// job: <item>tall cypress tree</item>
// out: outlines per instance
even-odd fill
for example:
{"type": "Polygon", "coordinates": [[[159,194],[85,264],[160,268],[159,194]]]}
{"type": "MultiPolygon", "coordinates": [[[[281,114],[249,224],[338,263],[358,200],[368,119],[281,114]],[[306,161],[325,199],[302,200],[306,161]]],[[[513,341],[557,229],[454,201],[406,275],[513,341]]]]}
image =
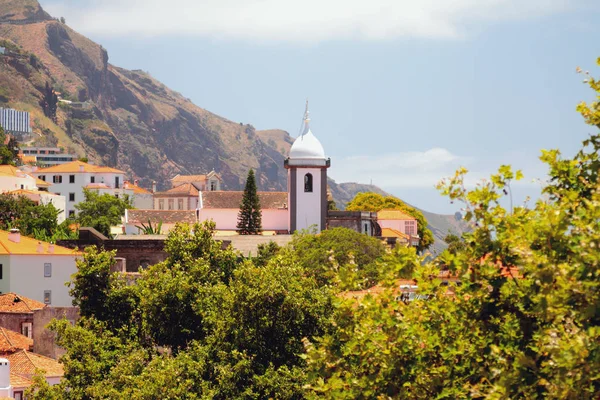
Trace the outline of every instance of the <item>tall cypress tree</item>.
{"type": "Polygon", "coordinates": [[[260,234],[262,227],[261,219],[262,215],[257,190],[254,172],[251,168],[248,174],[243,197],[238,216],[238,220],[237,227],[239,234],[245,235],[260,234]]]}

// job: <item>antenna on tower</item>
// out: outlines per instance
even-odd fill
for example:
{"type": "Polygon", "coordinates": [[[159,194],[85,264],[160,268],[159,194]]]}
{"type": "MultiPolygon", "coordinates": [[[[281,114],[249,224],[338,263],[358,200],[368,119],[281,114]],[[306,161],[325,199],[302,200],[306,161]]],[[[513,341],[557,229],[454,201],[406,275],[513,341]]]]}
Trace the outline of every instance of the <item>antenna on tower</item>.
{"type": "Polygon", "coordinates": [[[301,124],[299,131],[299,137],[303,136],[304,134],[308,132],[308,124],[310,120],[308,106],[308,97],[306,100],[305,110],[301,124]]]}

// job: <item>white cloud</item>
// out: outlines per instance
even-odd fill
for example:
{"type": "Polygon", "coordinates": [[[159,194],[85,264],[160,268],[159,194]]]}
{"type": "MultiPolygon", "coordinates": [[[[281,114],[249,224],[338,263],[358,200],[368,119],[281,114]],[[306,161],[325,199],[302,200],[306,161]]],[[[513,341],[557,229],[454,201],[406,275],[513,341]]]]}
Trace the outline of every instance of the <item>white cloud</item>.
{"type": "Polygon", "coordinates": [[[561,12],[585,0],[570,1],[566,0],[302,0],[86,0],[47,0],[46,8],[53,16],[64,16],[70,25],[85,33],[122,36],[127,35],[151,36],[168,34],[206,36],[242,40],[302,42],[306,43],[339,39],[354,39],[377,40],[403,37],[456,38],[464,35],[466,26],[497,21],[534,18],[561,12]]]}
{"type": "Polygon", "coordinates": [[[434,148],[421,152],[417,151],[365,156],[356,156],[334,159],[329,174],[338,182],[348,182],[371,183],[384,188],[431,188],[442,178],[452,175],[457,168],[468,163],[469,159],[458,156],[443,148],[434,148]]]}

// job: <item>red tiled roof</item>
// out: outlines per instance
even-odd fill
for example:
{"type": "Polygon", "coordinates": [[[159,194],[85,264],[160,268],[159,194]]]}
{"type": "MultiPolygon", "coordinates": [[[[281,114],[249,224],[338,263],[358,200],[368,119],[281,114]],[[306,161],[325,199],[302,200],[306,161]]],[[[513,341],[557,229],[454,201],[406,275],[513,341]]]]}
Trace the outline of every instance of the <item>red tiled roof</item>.
{"type": "Polygon", "coordinates": [[[384,237],[393,237],[400,238],[407,241],[410,239],[410,235],[401,232],[392,228],[382,228],[382,232],[381,236],[384,237]]]}
{"type": "MultiPolygon", "coordinates": [[[[243,196],[243,191],[210,191],[208,192],[202,192],[202,204],[204,208],[223,209],[239,209],[243,196]]],[[[258,195],[261,209],[284,209],[288,207],[288,192],[258,192],[258,195]]]]}
{"type": "Polygon", "coordinates": [[[76,160],[68,163],[60,164],[45,168],[39,169],[34,174],[57,173],[78,173],[82,172],[91,173],[113,173],[124,174],[124,171],[109,167],[105,166],[99,166],[90,164],[80,161],[76,160]]]}
{"type": "Polygon", "coordinates": [[[158,192],[153,195],[156,197],[174,197],[191,196],[196,197],[199,195],[199,191],[193,184],[189,183],[184,183],[180,185],[168,190],[164,192],[158,192]]]}
{"type": "Polygon", "coordinates": [[[10,293],[0,294],[0,313],[33,313],[34,310],[38,310],[47,306],[44,303],[18,295],[14,293],[10,293]]]}
{"type": "Polygon", "coordinates": [[[124,181],[123,186],[126,189],[132,189],[134,194],[151,194],[151,192],[146,189],[140,187],[134,183],[132,183],[128,181],[124,181]]]}
{"type": "Polygon", "coordinates": [[[191,224],[196,222],[196,215],[195,210],[151,210],[129,209],[127,212],[127,222],[131,224],[138,224],[142,223],[146,224],[150,220],[153,224],[160,222],[164,224],[185,223],[189,223],[191,224]]]}
{"type": "Polygon", "coordinates": [[[87,189],[110,189],[110,188],[107,184],[103,183],[91,183],[87,185],[84,187],[87,189]]]}
{"type": "Polygon", "coordinates": [[[62,377],[64,374],[63,365],[57,361],[53,359],[34,353],[24,350],[20,350],[14,353],[3,356],[9,360],[11,372],[28,377],[34,375],[37,369],[45,371],[44,376],[47,377],[62,377]]]}
{"type": "Polygon", "coordinates": [[[209,173],[210,174],[190,175],[178,175],[171,179],[171,181],[174,186],[178,185],[182,183],[187,183],[204,181],[212,174],[212,176],[220,181],[221,181],[221,179],[219,175],[215,173],[209,173]]]}
{"type": "Polygon", "coordinates": [[[33,346],[33,340],[19,333],[0,327],[0,353],[7,353],[14,352],[18,350],[31,350],[33,346]]]}
{"type": "Polygon", "coordinates": [[[31,380],[27,378],[12,372],[10,372],[10,385],[14,387],[12,388],[16,388],[20,389],[23,388],[27,388],[33,384],[31,380]]]}

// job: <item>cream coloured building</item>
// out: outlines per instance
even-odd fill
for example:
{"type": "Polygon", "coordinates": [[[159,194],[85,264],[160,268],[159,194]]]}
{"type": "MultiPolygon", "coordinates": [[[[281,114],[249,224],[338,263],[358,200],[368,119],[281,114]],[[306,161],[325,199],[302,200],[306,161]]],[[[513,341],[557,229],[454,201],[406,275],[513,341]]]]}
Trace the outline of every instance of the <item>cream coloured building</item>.
{"type": "Polygon", "coordinates": [[[71,249],[23,236],[14,228],[10,231],[0,231],[0,293],[13,292],[40,302],[54,306],[65,307],[72,306],[72,298],[69,294],[69,288],[64,284],[71,280],[71,276],[77,271],[76,260],[80,253],[71,249]]]}

